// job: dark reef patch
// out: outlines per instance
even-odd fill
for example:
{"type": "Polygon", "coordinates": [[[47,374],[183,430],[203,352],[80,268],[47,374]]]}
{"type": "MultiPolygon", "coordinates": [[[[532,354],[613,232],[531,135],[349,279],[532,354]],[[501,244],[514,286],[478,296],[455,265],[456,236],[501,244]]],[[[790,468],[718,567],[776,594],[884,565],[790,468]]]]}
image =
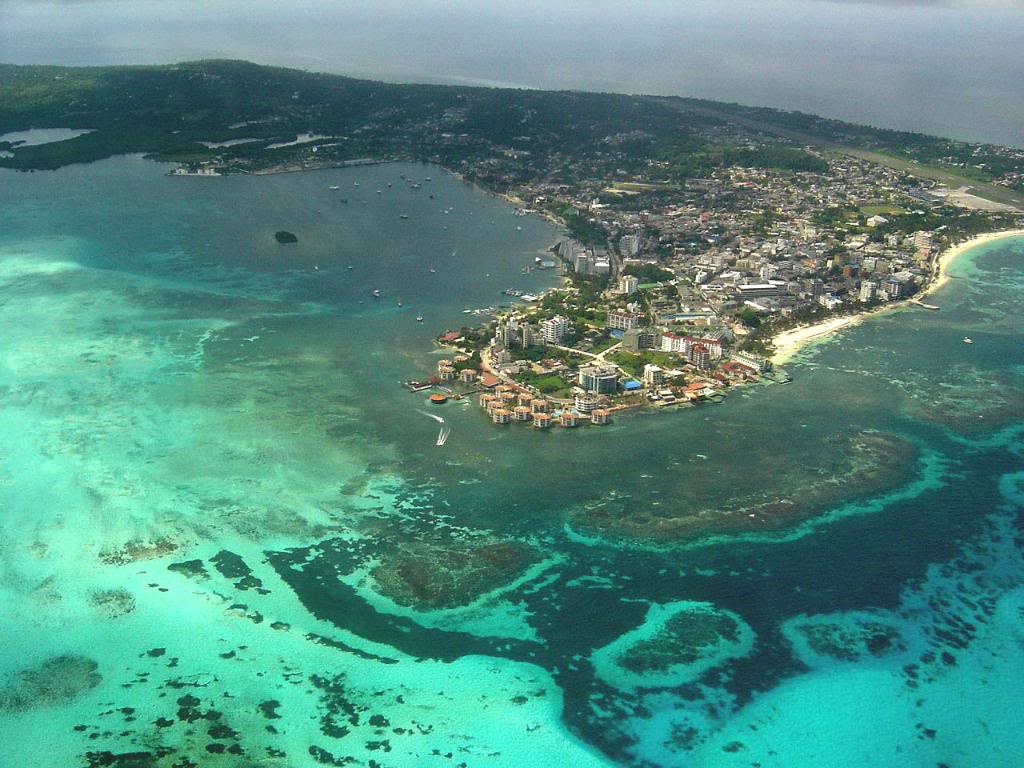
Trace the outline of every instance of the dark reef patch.
{"type": "Polygon", "coordinates": [[[62,655],[48,659],[37,666],[18,671],[4,680],[0,689],[0,712],[19,712],[42,707],[60,706],[73,699],[78,695],[99,685],[102,680],[96,661],[77,655],[62,655]]]}
{"type": "Polygon", "coordinates": [[[605,499],[600,503],[576,507],[569,511],[569,523],[584,534],[603,538],[658,544],[684,543],[716,535],[783,531],[846,502],[892,490],[908,482],[919,457],[919,451],[913,444],[892,435],[863,431],[845,439],[839,450],[822,457],[822,465],[815,467],[793,466],[777,487],[766,489],[755,496],[737,498],[725,506],[711,509],[698,506],[661,506],[638,504],[629,497],[605,499]]]}
{"type": "Polygon", "coordinates": [[[372,570],[371,574],[379,591],[399,604],[424,609],[449,608],[467,604],[480,595],[505,585],[519,576],[539,558],[536,550],[528,545],[513,541],[490,541],[483,543],[453,541],[449,542],[415,542],[382,554],[382,563],[372,570]]]}
{"type": "Polygon", "coordinates": [[[857,620],[852,622],[843,623],[835,622],[810,622],[799,625],[797,630],[806,640],[811,650],[820,655],[846,661],[856,661],[872,657],[878,658],[906,650],[906,645],[899,630],[892,626],[881,622],[864,620],[857,620]]]}
{"type": "Polygon", "coordinates": [[[265,595],[268,591],[263,589],[261,580],[252,574],[251,569],[239,555],[226,550],[221,550],[210,559],[220,574],[228,579],[234,580],[234,587],[242,591],[253,589],[265,595]]]}
{"type": "Polygon", "coordinates": [[[653,636],[635,643],[617,658],[617,663],[628,671],[639,674],[664,671],[677,664],[692,664],[701,658],[704,651],[725,642],[734,643],[739,639],[739,628],[735,620],[729,615],[712,610],[700,611],[683,610],[668,618],[653,636]]]}
{"type": "Polygon", "coordinates": [[[176,551],[179,545],[169,539],[161,538],[149,541],[134,539],[117,548],[101,551],[99,557],[104,563],[112,565],[123,565],[163,557],[176,551]]]}
{"type": "Polygon", "coordinates": [[[206,569],[202,560],[197,559],[190,560],[172,563],[167,566],[168,570],[185,576],[199,580],[205,580],[209,578],[209,574],[206,569]]]}
{"type": "Polygon", "coordinates": [[[102,615],[108,618],[116,618],[130,613],[135,610],[136,602],[134,598],[128,591],[119,588],[108,590],[100,590],[91,593],[89,597],[90,604],[102,615]]]}

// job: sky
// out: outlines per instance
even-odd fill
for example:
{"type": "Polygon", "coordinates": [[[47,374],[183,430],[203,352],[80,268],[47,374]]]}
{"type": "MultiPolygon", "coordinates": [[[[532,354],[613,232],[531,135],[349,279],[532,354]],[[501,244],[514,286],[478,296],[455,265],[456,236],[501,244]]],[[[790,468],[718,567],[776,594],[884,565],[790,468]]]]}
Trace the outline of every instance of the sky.
{"type": "Polygon", "coordinates": [[[11,63],[111,64],[116,63],[164,63],[198,58],[225,57],[380,79],[684,95],[806,111],[869,124],[1024,146],[1024,0],[690,0],[633,2],[541,0],[418,0],[332,1],[208,0],[0,0],[0,61],[11,63]]]}

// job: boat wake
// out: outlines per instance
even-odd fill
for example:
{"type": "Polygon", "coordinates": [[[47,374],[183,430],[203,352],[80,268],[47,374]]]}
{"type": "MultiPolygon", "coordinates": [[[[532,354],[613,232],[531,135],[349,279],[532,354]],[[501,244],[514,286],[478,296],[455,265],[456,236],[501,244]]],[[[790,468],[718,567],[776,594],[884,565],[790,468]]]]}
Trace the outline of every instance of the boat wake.
{"type": "Polygon", "coordinates": [[[436,414],[429,413],[425,411],[417,409],[417,413],[421,414],[437,421],[441,426],[437,437],[436,444],[438,446],[444,446],[451,432],[451,427],[445,422],[444,418],[436,414]]]}
{"type": "Polygon", "coordinates": [[[439,423],[445,424],[445,420],[441,416],[417,409],[417,412],[423,415],[433,419],[439,423]]]}
{"type": "Polygon", "coordinates": [[[436,444],[438,446],[444,446],[451,432],[451,428],[445,423],[441,428],[437,437],[436,444]]]}

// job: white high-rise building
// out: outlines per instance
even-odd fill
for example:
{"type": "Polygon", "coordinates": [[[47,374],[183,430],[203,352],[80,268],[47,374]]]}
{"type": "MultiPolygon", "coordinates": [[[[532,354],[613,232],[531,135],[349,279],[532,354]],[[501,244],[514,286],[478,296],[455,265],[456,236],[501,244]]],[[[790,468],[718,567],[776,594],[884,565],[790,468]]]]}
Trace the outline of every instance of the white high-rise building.
{"type": "Polygon", "coordinates": [[[626,257],[632,257],[639,253],[640,249],[641,241],[639,236],[634,234],[629,234],[621,237],[619,241],[619,249],[621,254],[626,257]]]}
{"type": "Polygon", "coordinates": [[[865,280],[861,282],[859,293],[859,302],[867,302],[872,300],[875,296],[877,289],[877,284],[874,282],[865,280]]]}
{"type": "Polygon", "coordinates": [[[630,295],[634,293],[638,290],[639,280],[635,275],[622,275],[619,280],[619,292],[625,295],[630,295]]]}
{"type": "Polygon", "coordinates": [[[545,320],[540,323],[540,328],[541,338],[547,343],[556,344],[560,343],[568,330],[569,324],[568,319],[562,316],[556,316],[545,320]]]}
{"type": "Polygon", "coordinates": [[[646,387],[651,389],[659,387],[663,385],[665,381],[665,372],[660,366],[649,364],[645,364],[643,372],[643,382],[646,387]]]}

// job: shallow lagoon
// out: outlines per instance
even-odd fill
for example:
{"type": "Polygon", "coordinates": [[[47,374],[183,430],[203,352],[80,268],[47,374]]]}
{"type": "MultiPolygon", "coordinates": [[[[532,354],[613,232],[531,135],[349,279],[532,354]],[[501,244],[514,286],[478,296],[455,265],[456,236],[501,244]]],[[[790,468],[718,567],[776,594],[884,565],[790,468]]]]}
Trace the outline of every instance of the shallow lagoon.
{"type": "Polygon", "coordinates": [[[435,447],[436,424],[397,382],[431,371],[433,332],[466,321],[462,309],[496,304],[503,288],[541,289],[553,276],[521,272],[559,233],[431,167],[397,165],[253,178],[181,179],[133,157],[48,173],[0,175],[0,598],[5,617],[0,723],[8,748],[0,764],[133,765],[327,764],[348,757],[384,765],[458,764],[813,765],[844,763],[850,753],[868,765],[992,764],[1021,747],[1018,708],[1003,705],[1020,659],[1020,458],[1022,369],[1019,364],[1020,241],[985,246],[952,267],[955,279],[935,297],[943,311],[904,310],[873,319],[809,350],[792,366],[794,384],[736,391],[721,406],[620,418],[610,428],[547,433],[492,427],[475,406],[450,402],[442,411],[453,431],[445,447],[435,447]],[[654,605],[707,604],[749,627],[742,649],[647,685],[610,686],[591,663],[594,653],[638,632],[654,605]],[[709,539],[649,534],[680,518],[711,521],[808,496],[814,504],[789,526],[752,518],[709,539]],[[842,483],[865,433],[913,447],[912,457],[883,482],[842,483]],[[581,510],[600,510],[630,525],[580,527],[581,510]],[[44,690],[44,705],[25,706],[24,690],[44,690]],[[278,228],[297,233],[295,246],[273,241],[278,228]],[[79,685],[57,685],[63,668],[79,685]]]}

